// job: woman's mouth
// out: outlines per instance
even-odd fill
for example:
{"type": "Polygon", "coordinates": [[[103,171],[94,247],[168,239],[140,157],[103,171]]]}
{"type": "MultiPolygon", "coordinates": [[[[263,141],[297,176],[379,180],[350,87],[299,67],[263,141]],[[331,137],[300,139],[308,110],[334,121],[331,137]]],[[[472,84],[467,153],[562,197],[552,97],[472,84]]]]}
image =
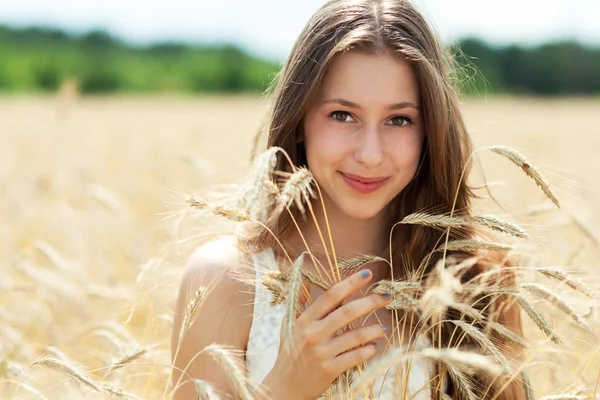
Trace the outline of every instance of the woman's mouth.
{"type": "Polygon", "coordinates": [[[357,175],[342,172],[338,171],[346,183],[353,189],[362,194],[368,194],[373,192],[382,187],[388,181],[389,177],[365,177],[357,175]]]}

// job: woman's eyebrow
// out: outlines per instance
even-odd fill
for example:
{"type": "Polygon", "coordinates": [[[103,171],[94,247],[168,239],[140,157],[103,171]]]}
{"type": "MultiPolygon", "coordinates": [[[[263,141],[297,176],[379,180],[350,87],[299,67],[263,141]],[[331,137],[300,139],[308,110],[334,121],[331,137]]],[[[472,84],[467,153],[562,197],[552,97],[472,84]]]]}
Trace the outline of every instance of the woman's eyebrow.
{"type": "MultiPolygon", "coordinates": [[[[356,103],[344,99],[338,98],[329,99],[322,102],[322,104],[336,103],[344,106],[352,108],[361,109],[361,106],[356,103]]],[[[420,107],[411,102],[401,102],[392,104],[387,108],[390,110],[394,110],[408,108],[414,108],[418,110],[420,109],[420,107]]]]}

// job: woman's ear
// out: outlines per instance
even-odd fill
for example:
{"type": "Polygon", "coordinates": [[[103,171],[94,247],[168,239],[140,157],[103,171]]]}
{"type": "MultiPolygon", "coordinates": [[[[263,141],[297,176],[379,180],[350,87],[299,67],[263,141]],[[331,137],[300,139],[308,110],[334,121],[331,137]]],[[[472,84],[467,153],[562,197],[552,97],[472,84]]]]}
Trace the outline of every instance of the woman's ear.
{"type": "Polygon", "coordinates": [[[299,130],[297,133],[296,138],[296,142],[297,144],[305,142],[304,141],[304,134],[302,130],[299,130]]]}

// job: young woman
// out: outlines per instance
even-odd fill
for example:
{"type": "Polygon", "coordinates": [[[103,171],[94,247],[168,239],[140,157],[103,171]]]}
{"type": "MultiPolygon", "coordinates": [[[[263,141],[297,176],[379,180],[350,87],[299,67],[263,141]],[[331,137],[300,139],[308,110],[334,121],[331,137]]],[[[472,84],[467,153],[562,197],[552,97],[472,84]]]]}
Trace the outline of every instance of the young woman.
{"type": "MultiPolygon", "coordinates": [[[[277,80],[266,134],[268,147],[277,146],[285,150],[295,165],[308,167],[320,189],[312,205],[316,218],[303,218],[296,207],[269,220],[270,231],[260,226],[245,227],[243,241],[239,236],[223,238],[202,246],[192,255],[182,280],[173,337],[174,366],[182,371],[174,372],[175,399],[196,399],[196,390],[189,377],[201,379],[223,394],[235,395],[226,373],[203,349],[214,342],[234,348],[246,367],[246,379],[255,387],[261,387],[259,398],[313,400],[321,396],[339,375],[358,364],[378,359],[391,348],[429,343],[413,328],[399,335],[393,322],[402,318],[387,308],[393,296],[368,292],[370,285],[382,279],[403,280],[446,236],[438,230],[418,225],[395,227],[390,241],[391,226],[410,213],[429,210],[458,216],[469,215],[472,193],[461,176],[472,148],[460,112],[458,99],[450,80],[450,64],[439,41],[420,13],[406,0],[330,0],[313,15],[294,46],[277,80]],[[308,250],[315,259],[306,257],[305,269],[315,271],[317,265],[327,265],[332,250],[320,236],[329,229],[338,260],[366,253],[383,257],[392,253],[396,269],[384,262],[372,263],[355,273],[344,273],[343,279],[325,291],[309,285],[311,301],[297,317],[290,345],[295,351],[284,351],[281,339],[281,326],[286,317],[282,308],[267,307],[272,295],[259,283],[267,272],[290,265],[286,254],[295,259],[308,250]],[[195,322],[175,351],[189,293],[208,279],[216,279],[216,287],[206,296],[195,322]],[[233,276],[247,264],[254,266],[257,284],[248,286],[233,276]],[[357,329],[343,330],[352,322],[357,329]]],[[[394,380],[380,377],[373,398],[439,398],[444,392],[454,398],[465,396],[449,376],[436,381],[435,374],[443,370],[422,359],[414,360],[401,389],[394,388],[394,380]]],[[[507,385],[492,385],[483,378],[473,390],[479,398],[525,399],[524,391],[518,379],[507,385]]],[[[503,303],[484,310],[495,310],[496,320],[520,335],[519,308],[503,303]]],[[[516,360],[521,349],[497,339],[498,346],[509,360],[516,360]]],[[[275,170],[290,171],[289,161],[279,152],[275,170]]],[[[441,332],[436,347],[452,346],[447,332],[441,332]]],[[[483,261],[472,268],[466,279],[486,270],[483,261]]],[[[460,231],[461,238],[478,235],[472,228],[460,231]]],[[[436,260],[432,258],[425,268],[425,280],[436,260]]],[[[272,216],[272,206],[263,205],[267,214],[272,216]]]]}

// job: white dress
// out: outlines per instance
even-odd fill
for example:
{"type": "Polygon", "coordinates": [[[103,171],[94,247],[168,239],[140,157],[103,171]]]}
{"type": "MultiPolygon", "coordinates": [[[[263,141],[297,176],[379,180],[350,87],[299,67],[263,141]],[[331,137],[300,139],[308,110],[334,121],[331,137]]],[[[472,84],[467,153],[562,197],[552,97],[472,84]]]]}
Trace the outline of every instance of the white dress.
{"type": "MultiPolygon", "coordinates": [[[[247,378],[254,390],[258,387],[273,367],[277,358],[280,341],[280,331],[285,312],[284,305],[270,306],[272,295],[261,282],[262,276],[269,271],[277,271],[278,267],[272,249],[267,249],[259,253],[252,255],[256,276],[256,283],[254,309],[246,354],[247,378]]],[[[430,381],[433,375],[433,364],[421,357],[410,362],[409,376],[405,376],[403,387],[395,383],[396,371],[384,374],[376,379],[372,386],[373,399],[389,400],[396,399],[404,399],[427,400],[431,399],[430,381]]],[[[362,396],[357,398],[363,400],[362,396]]]]}

